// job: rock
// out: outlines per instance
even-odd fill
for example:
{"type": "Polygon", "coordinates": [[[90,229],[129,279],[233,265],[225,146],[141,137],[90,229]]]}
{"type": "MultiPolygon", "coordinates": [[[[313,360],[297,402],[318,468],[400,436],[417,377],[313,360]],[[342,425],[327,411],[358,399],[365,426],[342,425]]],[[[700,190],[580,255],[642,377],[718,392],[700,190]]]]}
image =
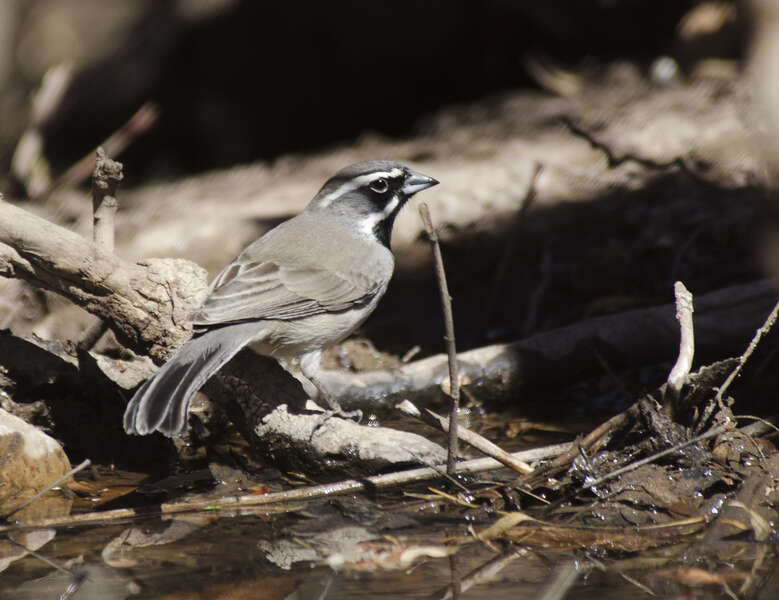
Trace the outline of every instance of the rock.
{"type": "MultiPolygon", "coordinates": [[[[7,514],[27,498],[41,490],[71,469],[71,464],[58,442],[38,429],[4,410],[0,409],[0,514],[7,514]]],[[[30,516],[29,510],[34,508],[37,503],[33,504],[19,513],[15,517],[25,513],[30,516]]]]}

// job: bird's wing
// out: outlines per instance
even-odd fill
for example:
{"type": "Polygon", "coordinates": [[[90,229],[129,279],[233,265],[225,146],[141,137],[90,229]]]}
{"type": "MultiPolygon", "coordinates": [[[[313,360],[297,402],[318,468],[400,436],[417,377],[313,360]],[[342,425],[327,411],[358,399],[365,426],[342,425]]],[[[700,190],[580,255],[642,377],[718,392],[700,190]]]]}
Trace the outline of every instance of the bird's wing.
{"type": "Polygon", "coordinates": [[[202,307],[193,316],[194,325],[216,325],[261,319],[289,320],[329,312],[338,312],[367,303],[380,292],[381,284],[371,276],[353,272],[341,273],[312,266],[281,266],[272,260],[257,262],[244,262],[239,260],[228,266],[216,279],[212,287],[212,291],[202,307]]]}

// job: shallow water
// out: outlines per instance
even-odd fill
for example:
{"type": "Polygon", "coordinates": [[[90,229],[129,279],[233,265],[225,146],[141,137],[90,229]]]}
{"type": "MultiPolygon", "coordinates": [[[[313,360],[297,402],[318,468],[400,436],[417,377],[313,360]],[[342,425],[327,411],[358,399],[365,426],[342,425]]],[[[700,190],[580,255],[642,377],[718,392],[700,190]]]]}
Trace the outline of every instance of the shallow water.
{"type": "MultiPolygon", "coordinates": [[[[377,521],[376,511],[359,512],[360,499],[344,498],[343,502],[323,501],[306,505],[294,513],[259,512],[230,517],[202,512],[176,519],[138,518],[117,523],[63,528],[35,553],[13,562],[0,579],[0,597],[12,600],[47,598],[273,598],[304,599],[335,598],[450,598],[453,578],[462,586],[461,598],[539,598],[563,565],[572,563],[579,567],[564,598],[609,598],[648,597],[647,589],[661,597],[729,598],[723,584],[685,582],[677,562],[662,568],[663,552],[619,554],[590,550],[564,551],[495,542],[489,545],[475,541],[462,546],[454,556],[435,556],[447,547],[445,536],[468,536],[468,524],[443,513],[420,519],[377,521]]],[[[730,575],[723,579],[732,591],[738,589],[753,566],[759,575],[761,592],[737,597],[774,598],[779,592],[772,547],[744,541],[724,552],[726,556],[741,555],[739,562],[682,565],[730,575]]],[[[420,503],[417,510],[424,515],[426,507],[420,503]]]]}

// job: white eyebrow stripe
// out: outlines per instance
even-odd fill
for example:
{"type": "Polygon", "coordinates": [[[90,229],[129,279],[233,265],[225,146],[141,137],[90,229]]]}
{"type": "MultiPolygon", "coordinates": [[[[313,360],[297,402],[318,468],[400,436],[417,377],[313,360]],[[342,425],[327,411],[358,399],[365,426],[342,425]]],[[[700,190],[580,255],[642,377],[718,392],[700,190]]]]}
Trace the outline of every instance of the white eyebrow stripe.
{"type": "Polygon", "coordinates": [[[371,173],[357,177],[343,184],[338,188],[324,197],[319,203],[320,208],[327,207],[337,198],[363,186],[379,178],[395,178],[402,175],[403,171],[398,168],[394,168],[389,171],[371,173]]]}

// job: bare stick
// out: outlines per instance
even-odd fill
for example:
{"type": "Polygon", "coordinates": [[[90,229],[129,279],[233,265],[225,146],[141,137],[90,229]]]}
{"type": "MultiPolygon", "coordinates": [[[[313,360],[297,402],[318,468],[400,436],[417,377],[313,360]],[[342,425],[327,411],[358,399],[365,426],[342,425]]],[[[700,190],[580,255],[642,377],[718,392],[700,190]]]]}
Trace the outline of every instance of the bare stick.
{"type": "Polygon", "coordinates": [[[731,383],[740,372],[746,362],[753,352],[764,335],[768,333],[773,326],[779,314],[779,303],[777,303],[761,327],[756,332],[746,350],[740,357],[737,365],[717,392],[716,398],[717,404],[721,403],[724,395],[731,383]]]}
{"type": "MultiPolygon", "coordinates": [[[[162,504],[157,512],[147,509],[138,510],[127,508],[44,519],[33,522],[14,525],[0,525],[0,533],[58,526],[87,525],[143,516],[201,511],[234,510],[259,506],[267,506],[295,502],[294,509],[298,508],[297,501],[310,500],[380,488],[385,488],[438,478],[442,475],[434,468],[425,467],[416,469],[368,477],[362,480],[345,480],[337,483],[308,486],[291,490],[260,495],[230,496],[207,500],[162,504]]],[[[534,461],[556,456],[568,451],[574,446],[570,443],[565,443],[512,453],[517,460],[534,461]]],[[[458,466],[458,473],[478,473],[503,468],[502,464],[491,458],[480,458],[462,462],[458,466]]]]}
{"type": "Polygon", "coordinates": [[[669,392],[663,403],[668,416],[672,418],[674,414],[681,389],[691,370],[694,353],[693,296],[680,280],[674,283],[674,289],[676,304],[676,318],[680,326],[680,342],[677,360],[667,379],[669,392]]]}
{"type": "Polygon", "coordinates": [[[91,460],[87,459],[53,482],[4,516],[3,519],[7,520],[14,514],[20,511],[32,503],[52,489],[65,481],[91,464],[91,460]]]}
{"type": "MultiPolygon", "coordinates": [[[[457,435],[459,439],[521,474],[527,474],[533,472],[532,467],[526,463],[515,458],[495,444],[477,433],[458,425],[457,435]]],[[[428,409],[420,410],[407,399],[395,406],[405,414],[419,419],[431,426],[445,433],[449,431],[449,421],[445,418],[428,409]]]]}
{"type": "Polygon", "coordinates": [[[118,206],[118,202],[115,196],[119,184],[123,178],[122,169],[122,164],[114,161],[107,157],[103,148],[99,147],[96,152],[96,164],[93,175],[92,195],[93,205],[93,242],[104,251],[113,252],[114,248],[114,226],[115,216],[118,206]]]}
{"type": "Polygon", "coordinates": [[[448,356],[451,406],[450,411],[447,462],[447,472],[452,478],[455,474],[458,450],[457,419],[459,400],[459,377],[451,300],[448,289],[438,237],[433,226],[428,206],[423,201],[418,208],[427,234],[432,244],[436,275],[439,287],[445,327],[445,340],[448,356]]]}
{"type": "Polygon", "coordinates": [[[679,322],[681,331],[679,355],[675,364],[668,377],[669,386],[678,394],[691,369],[694,354],[693,303],[693,297],[681,281],[677,281],[674,285],[676,304],[676,317],[679,322]]]}

